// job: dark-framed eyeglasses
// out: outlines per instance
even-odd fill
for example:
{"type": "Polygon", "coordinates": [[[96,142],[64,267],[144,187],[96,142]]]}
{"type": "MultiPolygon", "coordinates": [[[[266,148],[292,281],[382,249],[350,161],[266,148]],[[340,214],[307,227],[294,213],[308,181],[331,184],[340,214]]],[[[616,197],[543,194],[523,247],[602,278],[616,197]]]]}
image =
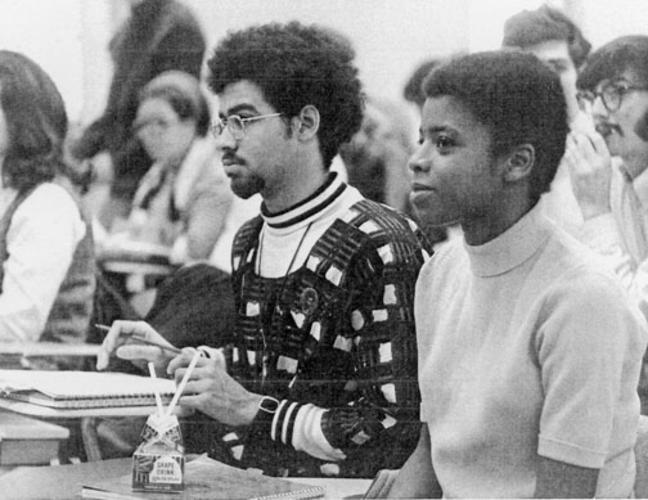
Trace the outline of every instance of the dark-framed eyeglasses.
{"type": "Polygon", "coordinates": [[[612,112],[617,111],[620,107],[624,98],[629,92],[634,91],[648,90],[648,86],[634,85],[627,82],[610,82],[603,87],[600,91],[594,91],[590,90],[580,91],[576,95],[580,110],[587,112],[590,111],[596,98],[600,98],[605,108],[608,112],[612,112]]]}
{"type": "Polygon", "coordinates": [[[270,118],[281,116],[284,113],[273,113],[243,118],[237,115],[230,115],[224,118],[218,118],[218,121],[214,123],[210,126],[210,131],[215,138],[219,138],[226,128],[235,140],[240,140],[245,136],[248,123],[270,118]]]}

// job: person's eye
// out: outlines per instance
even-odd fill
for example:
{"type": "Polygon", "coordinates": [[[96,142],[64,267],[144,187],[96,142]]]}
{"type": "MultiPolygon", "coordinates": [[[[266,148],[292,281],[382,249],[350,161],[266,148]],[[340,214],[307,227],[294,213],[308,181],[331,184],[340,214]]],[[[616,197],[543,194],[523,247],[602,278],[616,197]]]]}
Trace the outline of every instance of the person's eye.
{"type": "Polygon", "coordinates": [[[614,94],[622,96],[629,92],[629,86],[624,83],[617,83],[603,89],[603,93],[606,93],[611,95],[614,94]]]}
{"type": "Polygon", "coordinates": [[[438,150],[442,152],[447,151],[455,145],[455,141],[451,137],[444,135],[438,135],[435,140],[435,145],[438,150]]]}

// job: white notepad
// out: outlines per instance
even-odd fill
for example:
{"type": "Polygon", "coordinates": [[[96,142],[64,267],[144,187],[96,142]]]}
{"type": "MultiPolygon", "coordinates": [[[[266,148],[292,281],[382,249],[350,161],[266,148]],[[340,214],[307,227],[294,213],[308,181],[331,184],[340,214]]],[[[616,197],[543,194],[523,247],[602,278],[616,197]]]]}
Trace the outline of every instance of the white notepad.
{"type": "Polygon", "coordinates": [[[0,397],[28,402],[52,408],[70,409],[135,406],[148,406],[155,405],[155,389],[157,388],[165,405],[172,399],[175,388],[174,380],[159,378],[155,380],[148,376],[142,376],[112,372],[56,371],[26,370],[0,370],[0,397]]]}

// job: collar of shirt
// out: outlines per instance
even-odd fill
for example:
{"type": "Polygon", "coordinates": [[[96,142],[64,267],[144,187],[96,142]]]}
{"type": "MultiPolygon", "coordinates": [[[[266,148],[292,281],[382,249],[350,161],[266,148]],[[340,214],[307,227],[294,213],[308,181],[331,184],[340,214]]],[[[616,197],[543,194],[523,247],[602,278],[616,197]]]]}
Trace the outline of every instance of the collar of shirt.
{"type": "Polygon", "coordinates": [[[468,253],[472,270],[475,275],[482,277],[496,276],[507,272],[519,266],[529,259],[547,239],[550,235],[549,224],[542,214],[541,204],[537,204],[511,227],[495,238],[482,245],[471,246],[464,242],[464,247],[468,253]]]}
{"type": "Polygon", "coordinates": [[[269,213],[263,203],[260,211],[264,220],[269,227],[279,229],[293,227],[300,227],[316,219],[337,199],[346,191],[347,185],[340,180],[336,173],[330,173],[326,182],[314,193],[306,199],[291,207],[279,213],[273,214],[269,213]]]}

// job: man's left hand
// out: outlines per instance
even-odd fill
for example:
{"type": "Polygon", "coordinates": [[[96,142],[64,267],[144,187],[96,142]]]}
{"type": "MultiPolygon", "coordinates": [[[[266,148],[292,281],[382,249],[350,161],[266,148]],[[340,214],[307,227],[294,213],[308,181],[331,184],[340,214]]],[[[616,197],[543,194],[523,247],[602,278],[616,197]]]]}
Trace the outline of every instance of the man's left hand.
{"type": "MultiPolygon", "coordinates": [[[[184,391],[185,396],[180,397],[179,404],[195,409],[227,425],[237,426],[250,425],[257,413],[262,396],[248,391],[230,376],[225,370],[224,359],[209,359],[201,357],[192,372],[184,391]]],[[[168,364],[167,372],[174,375],[176,385],[182,379],[193,356],[194,349],[185,349],[168,364]]]]}

